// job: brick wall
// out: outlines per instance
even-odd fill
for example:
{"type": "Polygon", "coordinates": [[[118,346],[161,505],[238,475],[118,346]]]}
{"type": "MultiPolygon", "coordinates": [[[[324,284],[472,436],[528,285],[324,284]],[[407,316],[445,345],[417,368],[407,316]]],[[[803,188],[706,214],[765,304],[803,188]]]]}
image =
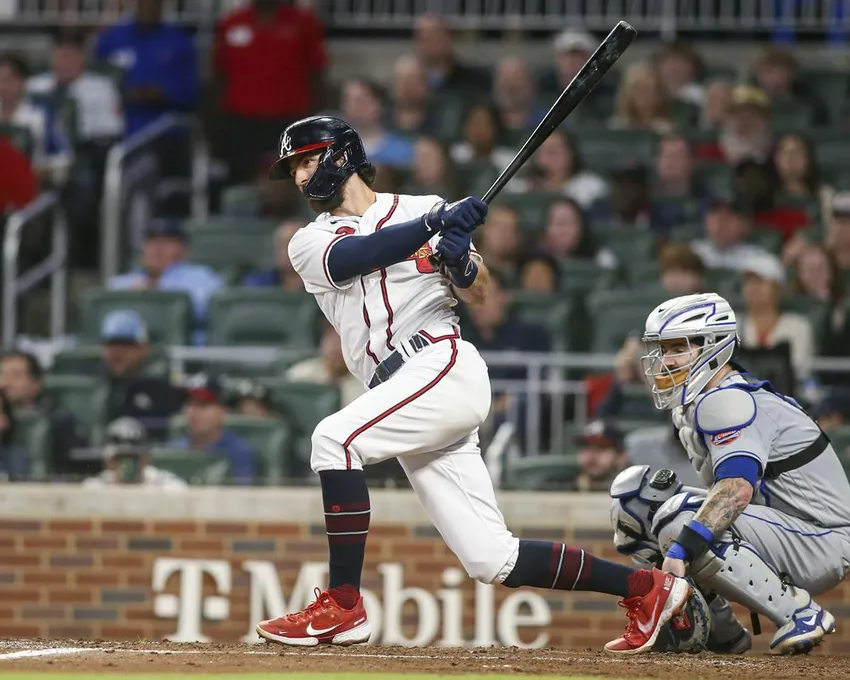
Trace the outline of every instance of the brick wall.
{"type": "MultiPolygon", "coordinates": [[[[242,567],[246,559],[273,562],[284,593],[290,593],[303,562],[324,562],[326,551],[323,525],[306,522],[280,524],[238,521],[182,519],[144,519],[96,517],[37,518],[9,517],[0,521],[0,637],[41,637],[131,639],[159,639],[175,633],[176,620],[155,617],[152,575],[155,560],[163,557],[225,560],[231,565],[232,581],[228,615],[224,621],[207,620],[202,623],[203,633],[216,641],[237,640],[250,630],[249,594],[250,576],[242,567]]],[[[458,564],[428,523],[414,522],[401,524],[374,524],[370,534],[364,587],[381,594],[381,577],[375,568],[382,563],[400,563],[404,569],[404,586],[419,586],[435,594],[443,585],[440,580],[444,569],[458,564]]],[[[581,593],[543,593],[551,611],[550,644],[566,647],[597,647],[621,632],[624,620],[613,597],[581,593]]],[[[516,532],[531,538],[553,538],[580,545],[602,556],[617,560],[604,519],[597,525],[559,531],[525,526],[516,532]]],[[[850,629],[840,623],[850,612],[850,589],[843,587],[821,599],[839,618],[839,631],[827,645],[829,652],[850,652],[850,629]]],[[[465,640],[472,639],[474,622],[473,585],[467,578],[463,583],[465,640]]],[[[406,634],[414,634],[417,613],[406,607],[402,621],[406,634]]],[[[172,575],[167,581],[163,593],[179,595],[181,578],[172,575]]],[[[203,583],[204,596],[218,593],[211,576],[206,575],[203,583]]],[[[534,639],[541,629],[532,627],[519,634],[525,643],[534,639]]],[[[514,590],[495,588],[497,605],[514,590]]],[[[765,632],[758,643],[762,648],[772,633],[765,632]]]]}

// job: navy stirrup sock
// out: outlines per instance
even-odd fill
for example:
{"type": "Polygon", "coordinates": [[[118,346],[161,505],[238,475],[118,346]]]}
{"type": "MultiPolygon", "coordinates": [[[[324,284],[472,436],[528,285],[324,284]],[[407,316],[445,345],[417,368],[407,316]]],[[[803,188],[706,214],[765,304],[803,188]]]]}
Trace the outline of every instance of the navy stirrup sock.
{"type": "MultiPolygon", "coordinates": [[[[370,502],[365,476],[363,470],[330,470],[319,472],[323,498],[325,520],[329,549],[329,588],[333,590],[349,584],[355,591],[359,591],[370,519],[370,502]]],[[[338,600],[339,604],[344,607],[349,603],[338,600]]],[[[348,608],[356,603],[356,600],[348,608]]]]}
{"type": "Polygon", "coordinates": [[[652,575],[648,570],[639,570],[595,557],[582,549],[574,548],[561,543],[544,541],[521,540],[516,565],[503,583],[508,587],[531,586],[548,589],[590,591],[611,594],[625,597],[646,595],[652,587],[652,575]]]}

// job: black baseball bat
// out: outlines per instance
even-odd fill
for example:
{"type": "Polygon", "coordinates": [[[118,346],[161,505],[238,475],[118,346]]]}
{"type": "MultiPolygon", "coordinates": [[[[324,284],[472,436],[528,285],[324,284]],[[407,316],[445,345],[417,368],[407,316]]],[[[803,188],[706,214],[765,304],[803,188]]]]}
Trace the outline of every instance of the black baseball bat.
{"type": "MultiPolygon", "coordinates": [[[[633,41],[637,34],[636,29],[625,21],[620,21],[611,31],[561,94],[506,168],[502,172],[483,196],[482,200],[489,204],[527,161],[542,143],[577,107],[623,54],[633,41]]],[[[429,257],[432,264],[439,269],[443,259],[437,253],[429,257]]]]}

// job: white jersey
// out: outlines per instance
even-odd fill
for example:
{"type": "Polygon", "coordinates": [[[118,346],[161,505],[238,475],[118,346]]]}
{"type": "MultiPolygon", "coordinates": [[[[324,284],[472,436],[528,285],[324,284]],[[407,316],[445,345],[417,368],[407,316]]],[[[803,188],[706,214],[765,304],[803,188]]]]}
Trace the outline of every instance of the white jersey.
{"type": "Polygon", "coordinates": [[[416,218],[426,213],[442,199],[437,196],[417,196],[377,193],[375,201],[361,217],[335,217],[325,213],[296,233],[289,244],[289,255],[294,268],[303,280],[307,291],[314,295],[324,315],[340,335],[344,359],[349,370],[366,385],[370,381],[378,364],[394,351],[398,343],[420,330],[440,330],[457,325],[457,318],[452,309],[456,303],[447,280],[427,260],[441,238],[438,233],[405,261],[343,282],[334,282],[330,277],[327,260],[332,243],[352,235],[366,235],[416,218]]]}

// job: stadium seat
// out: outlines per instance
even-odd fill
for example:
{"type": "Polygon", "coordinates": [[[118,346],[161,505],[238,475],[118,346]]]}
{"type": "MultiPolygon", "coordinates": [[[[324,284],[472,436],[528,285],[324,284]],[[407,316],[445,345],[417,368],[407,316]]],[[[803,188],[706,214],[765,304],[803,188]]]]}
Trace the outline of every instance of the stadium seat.
{"type": "Polygon", "coordinates": [[[71,375],[57,375],[47,374],[44,381],[44,394],[49,403],[63,408],[71,413],[79,423],[93,430],[103,425],[106,415],[106,404],[108,393],[108,386],[96,377],[71,375]]]}
{"type": "Polygon", "coordinates": [[[846,467],[850,462],[850,425],[844,425],[835,427],[829,429],[827,433],[832,443],[834,449],[838,455],[844,462],[846,467]]]}
{"type": "Polygon", "coordinates": [[[657,143],[658,136],[654,133],[643,130],[636,130],[624,129],[618,130],[602,129],[597,132],[588,129],[575,137],[582,156],[588,169],[600,173],[605,173],[617,167],[628,158],[647,164],[651,162],[657,143]]]}
{"type": "Polygon", "coordinates": [[[564,490],[572,487],[579,471],[577,457],[570,454],[545,454],[543,455],[522,457],[508,462],[504,467],[502,488],[512,490],[564,490]]]}
{"type": "Polygon", "coordinates": [[[810,321],[815,335],[816,345],[822,340],[827,328],[828,321],[830,317],[830,309],[828,305],[817,301],[808,296],[798,295],[788,295],[782,297],[780,304],[783,311],[795,312],[804,316],[810,321]]]}
{"type": "Polygon", "coordinates": [[[679,214],[686,222],[696,223],[701,220],[703,212],[703,203],[699,198],[675,196],[660,196],[653,201],[653,207],[661,210],[668,214],[679,214]]]}
{"type": "Polygon", "coordinates": [[[151,466],[173,473],[192,485],[207,485],[214,486],[228,483],[230,476],[230,462],[225,456],[211,454],[205,451],[199,451],[158,447],[151,450],[151,466]]]}
{"type": "Polygon", "coordinates": [[[653,308],[669,297],[660,288],[643,291],[607,291],[595,293],[589,296],[588,307],[591,317],[592,337],[591,350],[600,353],[613,353],[619,350],[626,338],[633,333],[642,333],[646,318],[653,308]]]}
{"type": "Polygon", "coordinates": [[[11,444],[21,447],[28,453],[30,460],[30,481],[47,481],[50,467],[50,425],[49,418],[38,411],[30,410],[18,410],[15,414],[15,427],[11,444]]]}
{"type": "Polygon", "coordinates": [[[776,255],[780,254],[782,246],[782,234],[775,230],[768,228],[752,228],[746,239],[747,242],[761,247],[776,255]]]}
{"type": "Polygon", "coordinates": [[[659,286],[659,281],[661,276],[661,272],[657,261],[651,260],[635,260],[637,261],[625,263],[629,284],[635,288],[642,289],[659,286]]]}
{"type": "Polygon", "coordinates": [[[308,348],[314,347],[317,341],[319,317],[319,310],[311,296],[301,292],[292,292],[273,289],[224,289],[210,299],[207,343],[211,346],[260,346],[281,345],[308,348]]]}
{"type": "Polygon", "coordinates": [[[654,261],[657,255],[657,249],[658,243],[655,234],[647,230],[642,230],[631,227],[620,227],[600,224],[594,226],[593,233],[614,253],[621,264],[631,263],[639,260],[648,261],[654,261]]]}
{"type": "MultiPolygon", "coordinates": [[[[101,356],[102,350],[100,345],[84,345],[60,352],[55,355],[50,371],[51,374],[60,375],[95,375],[101,370],[103,365],[101,356]]],[[[145,367],[145,376],[167,376],[169,372],[168,357],[161,347],[154,347],[151,351],[151,355],[145,367]]]]}
{"type": "Polygon", "coordinates": [[[117,290],[88,290],[81,301],[79,331],[81,342],[96,343],[99,339],[102,318],[111,311],[129,309],[134,310],[145,320],[152,342],[183,346],[188,344],[193,315],[191,301],[188,294],[182,292],[117,290]]]}
{"type": "Polygon", "coordinates": [[[190,243],[197,232],[207,230],[227,230],[239,234],[247,232],[272,234],[279,224],[278,220],[266,218],[224,215],[211,215],[204,219],[188,219],[181,224],[190,237],[190,243]]]}
{"type": "Polygon", "coordinates": [[[253,218],[259,216],[261,208],[259,189],[256,185],[238,185],[225,188],[222,192],[220,203],[220,209],[223,216],[234,217],[244,217],[253,218]]]}
{"type": "Polygon", "coordinates": [[[689,243],[695,240],[704,238],[705,234],[704,225],[700,222],[694,222],[692,223],[679,225],[671,230],[669,238],[672,243],[689,243]]]}
{"type": "Polygon", "coordinates": [[[615,269],[601,267],[592,260],[575,259],[573,260],[564,260],[559,263],[560,291],[569,294],[585,294],[593,291],[612,288],[618,280],[619,272],[615,269]]]}
{"type": "Polygon", "coordinates": [[[293,428],[294,444],[295,469],[289,472],[295,474],[302,473],[309,468],[309,461],[311,450],[310,438],[315,427],[322,419],[338,411],[340,407],[340,394],[337,386],[298,382],[267,378],[259,381],[269,389],[273,402],[293,428]]]}
{"type": "Polygon", "coordinates": [[[547,212],[553,201],[561,195],[548,192],[527,192],[529,193],[505,194],[500,196],[499,202],[512,208],[518,213],[520,220],[520,229],[526,238],[537,239],[545,228],[547,212]]]}
{"type": "Polygon", "coordinates": [[[844,130],[834,129],[810,129],[805,131],[807,136],[812,142],[815,148],[815,154],[822,169],[827,170],[836,170],[847,169],[847,160],[850,156],[850,139],[844,130]]]}
{"type": "Polygon", "coordinates": [[[191,234],[189,253],[189,259],[193,262],[209,266],[217,270],[238,269],[266,269],[274,267],[275,259],[273,232],[255,229],[238,230],[218,227],[197,230],[191,234]]]}
{"type": "Polygon", "coordinates": [[[832,69],[811,69],[807,68],[801,72],[800,78],[824,101],[830,114],[830,118],[833,125],[839,124],[847,99],[847,92],[849,83],[847,73],[843,71],[832,69]]]}
{"type": "Polygon", "coordinates": [[[572,332],[578,324],[575,324],[576,304],[570,296],[559,294],[548,295],[527,291],[512,291],[509,306],[509,314],[524,322],[537,324],[546,328],[549,332],[551,338],[553,350],[565,350],[575,348],[578,340],[572,332]]]}
{"type": "Polygon", "coordinates": [[[669,413],[656,409],[654,405],[649,387],[644,384],[626,386],[624,390],[623,401],[616,420],[626,423],[637,422],[669,422],[669,413]]]}
{"type": "Polygon", "coordinates": [[[713,195],[723,196],[731,193],[732,189],[732,175],[733,171],[731,167],[723,163],[712,163],[701,164],[697,173],[700,178],[705,184],[708,191],[713,195]]]}

